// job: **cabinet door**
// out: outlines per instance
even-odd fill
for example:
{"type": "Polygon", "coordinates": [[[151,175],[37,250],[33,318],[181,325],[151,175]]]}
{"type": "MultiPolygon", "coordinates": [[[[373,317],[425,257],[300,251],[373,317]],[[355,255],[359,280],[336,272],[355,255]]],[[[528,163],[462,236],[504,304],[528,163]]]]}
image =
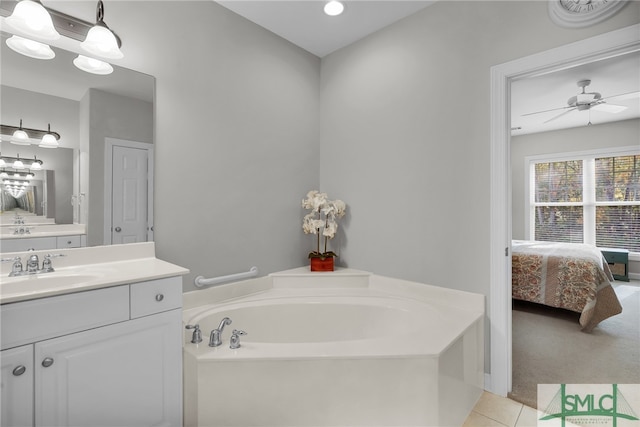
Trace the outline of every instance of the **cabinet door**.
{"type": "Polygon", "coordinates": [[[1,370],[1,387],[0,391],[1,403],[0,414],[1,412],[1,420],[0,424],[4,427],[33,426],[33,391],[34,371],[33,366],[34,354],[33,345],[27,345],[11,349],[0,352],[1,370]]]}
{"type": "Polygon", "coordinates": [[[36,383],[35,414],[37,426],[127,426],[163,426],[172,427],[181,425],[182,405],[181,310],[173,310],[159,314],[49,340],[35,344],[36,383]]]}

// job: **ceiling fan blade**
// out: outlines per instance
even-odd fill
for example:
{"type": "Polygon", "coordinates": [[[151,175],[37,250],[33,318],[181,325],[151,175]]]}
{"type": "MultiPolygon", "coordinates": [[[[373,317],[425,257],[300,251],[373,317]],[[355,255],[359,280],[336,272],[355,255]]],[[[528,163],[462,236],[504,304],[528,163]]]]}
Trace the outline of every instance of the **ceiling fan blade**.
{"type": "Polygon", "coordinates": [[[592,109],[597,111],[601,111],[609,113],[618,113],[627,109],[627,107],[625,106],[613,104],[609,104],[604,102],[593,105],[591,108],[592,109]]]}
{"type": "Polygon", "coordinates": [[[617,101],[621,101],[631,99],[640,96],[640,91],[633,91],[635,92],[630,92],[622,94],[615,95],[603,98],[600,100],[606,100],[611,99],[616,97],[617,101]]]}
{"type": "Polygon", "coordinates": [[[572,108],[548,120],[542,123],[548,123],[557,119],[577,109],[574,107],[572,107],[572,108]]]}
{"type": "Polygon", "coordinates": [[[543,110],[535,112],[524,114],[520,116],[522,117],[537,114],[554,111],[562,110],[571,108],[575,108],[571,106],[566,106],[564,107],[556,108],[547,110],[543,110]]]}

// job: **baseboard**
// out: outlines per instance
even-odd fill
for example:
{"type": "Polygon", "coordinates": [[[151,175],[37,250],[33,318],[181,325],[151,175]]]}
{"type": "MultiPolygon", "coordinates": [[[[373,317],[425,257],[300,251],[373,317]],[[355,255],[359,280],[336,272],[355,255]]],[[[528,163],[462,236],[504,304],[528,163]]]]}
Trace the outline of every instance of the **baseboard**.
{"type": "Polygon", "coordinates": [[[630,280],[640,280],[640,273],[629,273],[628,275],[630,280]]]}

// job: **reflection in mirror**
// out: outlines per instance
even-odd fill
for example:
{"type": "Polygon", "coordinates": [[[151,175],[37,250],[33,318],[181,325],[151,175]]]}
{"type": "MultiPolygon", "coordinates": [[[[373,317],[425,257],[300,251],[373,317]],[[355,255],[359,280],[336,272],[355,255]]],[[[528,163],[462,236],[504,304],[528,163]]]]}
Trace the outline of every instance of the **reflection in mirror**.
{"type": "Polygon", "coordinates": [[[0,173],[5,172],[8,176],[3,178],[3,182],[10,181],[28,182],[29,186],[25,190],[25,194],[17,198],[10,195],[4,187],[1,210],[6,211],[17,209],[52,219],[57,224],[69,224],[77,222],[78,213],[74,211],[73,187],[74,171],[74,150],[69,148],[58,148],[54,149],[40,148],[36,145],[23,146],[12,144],[8,141],[1,141],[0,146],[0,152],[3,158],[11,157],[24,159],[25,166],[28,167],[31,159],[35,157],[43,162],[41,170],[25,169],[19,170],[11,167],[10,162],[0,168],[0,173]],[[30,179],[20,178],[14,179],[14,172],[18,172],[22,175],[30,174],[34,177],[30,179]]]}
{"type": "MultiPolygon", "coordinates": [[[[32,59],[16,53],[5,46],[9,34],[2,33],[0,56],[1,125],[18,126],[22,119],[24,128],[45,129],[50,125],[52,130],[60,134],[59,148],[41,148],[36,144],[16,145],[9,142],[9,137],[2,136],[0,155],[33,159],[34,154],[44,162],[42,172],[34,171],[33,185],[23,200],[15,200],[17,209],[55,219],[56,224],[85,223],[87,230],[87,246],[103,245],[106,241],[104,229],[109,228],[110,200],[105,194],[107,172],[105,168],[106,148],[105,137],[145,144],[154,144],[153,104],[155,80],[152,76],[114,66],[114,72],[109,75],[96,75],[83,72],[72,64],[77,54],[53,47],[55,58],[48,60],[32,59]]],[[[2,197],[3,210],[13,203],[4,193],[2,197]]],[[[150,217],[146,226],[151,229],[153,223],[150,217]]]]}

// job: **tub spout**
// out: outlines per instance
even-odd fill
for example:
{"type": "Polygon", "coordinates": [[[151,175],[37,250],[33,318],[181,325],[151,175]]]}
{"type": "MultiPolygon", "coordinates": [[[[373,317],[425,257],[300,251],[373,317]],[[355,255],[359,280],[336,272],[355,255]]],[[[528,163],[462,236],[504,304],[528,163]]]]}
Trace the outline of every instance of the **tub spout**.
{"type": "Polygon", "coordinates": [[[232,323],[231,319],[225,316],[221,321],[217,329],[212,330],[210,336],[209,346],[214,347],[220,346],[222,344],[221,335],[223,330],[225,326],[232,323]]]}

